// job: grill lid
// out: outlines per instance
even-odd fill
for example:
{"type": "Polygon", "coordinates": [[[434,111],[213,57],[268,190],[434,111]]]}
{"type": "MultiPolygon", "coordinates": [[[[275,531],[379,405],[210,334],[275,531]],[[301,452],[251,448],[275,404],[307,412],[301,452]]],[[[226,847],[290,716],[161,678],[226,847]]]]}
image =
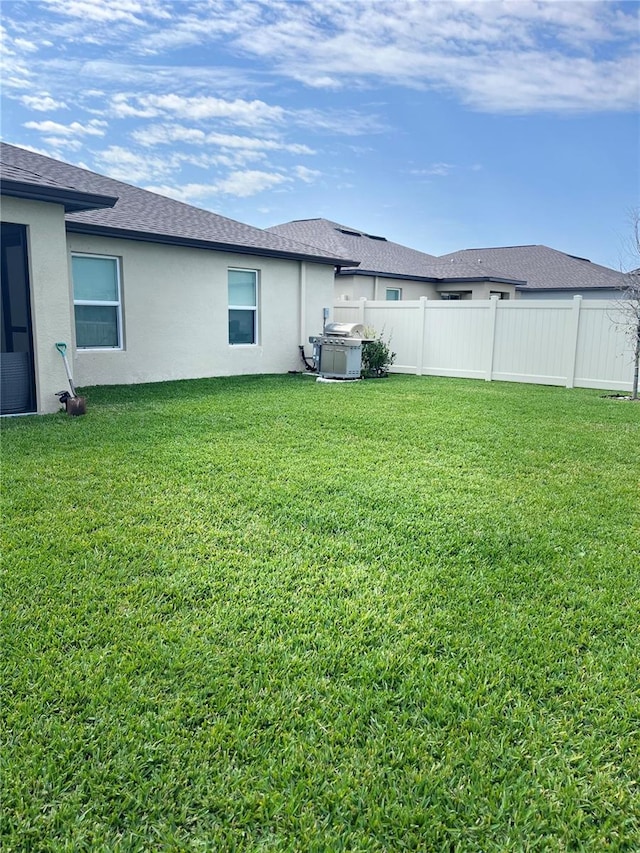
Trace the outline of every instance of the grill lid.
{"type": "Polygon", "coordinates": [[[346,337],[365,339],[365,329],[363,324],[355,323],[347,323],[334,322],[325,324],[324,332],[325,336],[346,337]]]}

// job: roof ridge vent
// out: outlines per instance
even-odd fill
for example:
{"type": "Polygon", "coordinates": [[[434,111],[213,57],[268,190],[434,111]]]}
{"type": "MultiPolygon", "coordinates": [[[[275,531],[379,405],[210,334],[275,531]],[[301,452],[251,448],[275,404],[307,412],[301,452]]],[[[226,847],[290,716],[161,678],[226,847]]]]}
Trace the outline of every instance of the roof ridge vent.
{"type": "Polygon", "coordinates": [[[368,234],[364,234],[366,235],[362,235],[372,240],[382,241],[387,242],[387,238],[382,236],[368,234]]]}
{"type": "Polygon", "coordinates": [[[360,237],[364,236],[361,232],[355,231],[348,229],[340,227],[334,229],[341,233],[347,235],[360,237]]]}

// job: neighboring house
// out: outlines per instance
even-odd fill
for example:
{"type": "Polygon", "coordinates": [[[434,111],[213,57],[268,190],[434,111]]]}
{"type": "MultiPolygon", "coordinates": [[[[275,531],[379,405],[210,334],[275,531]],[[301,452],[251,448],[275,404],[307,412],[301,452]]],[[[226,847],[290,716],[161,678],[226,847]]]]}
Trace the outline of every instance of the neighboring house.
{"type": "Polygon", "coordinates": [[[390,241],[383,237],[369,234],[325,219],[311,219],[290,222],[265,229],[273,233],[307,244],[320,250],[354,258],[360,263],[341,267],[336,274],[335,298],[352,300],[362,298],[382,300],[415,299],[425,296],[431,299],[483,299],[495,294],[503,298],[514,298],[517,285],[525,285],[524,280],[492,269],[487,265],[480,266],[471,260],[450,262],[390,241]]]}
{"type": "Polygon", "coordinates": [[[526,284],[517,286],[518,298],[566,299],[578,294],[586,298],[619,298],[625,285],[625,275],[618,271],[593,263],[587,259],[570,255],[543,245],[526,245],[522,246],[468,249],[441,256],[439,260],[453,263],[475,264],[501,270],[504,274],[525,280],[526,284]]]}
{"type": "Polygon", "coordinates": [[[416,299],[423,296],[433,299],[481,299],[496,295],[502,298],[527,298],[566,299],[578,294],[586,298],[618,298],[624,285],[624,275],[616,271],[541,245],[463,250],[438,257],[417,251],[376,236],[324,219],[311,219],[291,222],[269,228],[271,232],[321,248],[349,255],[360,262],[357,268],[341,267],[336,274],[335,299],[416,299]]]}
{"type": "Polygon", "coordinates": [[[55,393],[67,387],[65,369],[54,343],[67,342],[76,385],[132,383],[239,374],[280,373],[300,367],[298,347],[323,328],[323,308],[333,305],[335,267],[357,263],[349,256],[312,249],[279,235],[261,230],[12,145],[0,145],[0,172],[2,199],[2,413],[51,412],[59,409],[55,393]]]}

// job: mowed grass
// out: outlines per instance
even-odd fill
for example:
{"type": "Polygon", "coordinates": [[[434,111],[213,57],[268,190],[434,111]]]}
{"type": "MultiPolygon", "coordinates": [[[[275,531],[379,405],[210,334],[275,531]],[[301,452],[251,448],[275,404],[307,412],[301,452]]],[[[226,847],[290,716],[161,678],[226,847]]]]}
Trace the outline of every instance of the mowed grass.
{"type": "Polygon", "coordinates": [[[640,851],[640,406],[600,397],[602,392],[406,376],[352,384],[319,384],[303,376],[237,378],[88,390],[88,415],[3,420],[4,569],[3,574],[2,849],[6,851],[640,851]]]}

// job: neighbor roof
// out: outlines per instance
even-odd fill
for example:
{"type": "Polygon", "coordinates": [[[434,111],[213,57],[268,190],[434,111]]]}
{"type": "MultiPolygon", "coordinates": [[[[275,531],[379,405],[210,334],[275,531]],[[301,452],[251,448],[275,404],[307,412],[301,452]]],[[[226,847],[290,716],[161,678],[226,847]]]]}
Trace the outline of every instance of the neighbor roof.
{"type": "Polygon", "coordinates": [[[526,287],[518,287],[525,290],[618,289],[624,286],[624,275],[618,271],[593,263],[587,259],[570,255],[543,245],[524,245],[520,246],[473,249],[466,249],[440,257],[438,260],[453,263],[474,263],[479,266],[489,266],[493,269],[501,270],[502,274],[516,277],[526,282],[526,287]]]}
{"type": "Polygon", "coordinates": [[[381,275],[389,277],[434,282],[487,279],[518,284],[525,284],[519,279],[514,280],[502,273],[484,266],[480,267],[470,260],[453,263],[388,240],[384,237],[375,235],[322,218],[288,222],[267,228],[267,230],[324,250],[356,258],[359,262],[359,267],[353,270],[346,266],[340,270],[340,275],[381,275]]]}
{"type": "Polygon", "coordinates": [[[65,216],[68,231],[228,251],[332,264],[353,266],[358,264],[351,256],[333,252],[318,251],[286,237],[260,229],[184,203],[6,143],[0,143],[0,158],[3,174],[7,175],[7,188],[20,172],[24,185],[29,184],[43,194],[52,189],[116,201],[109,209],[77,209],[65,216]]]}
{"type": "MultiPolygon", "coordinates": [[[[426,271],[426,264],[434,260],[434,256],[392,242],[383,237],[366,233],[360,230],[321,218],[298,220],[270,227],[266,229],[272,233],[284,236],[324,250],[355,258],[359,261],[358,272],[364,274],[381,273],[404,274],[409,277],[425,278],[429,275],[426,271]]],[[[345,269],[346,274],[354,271],[345,269]]]]}

